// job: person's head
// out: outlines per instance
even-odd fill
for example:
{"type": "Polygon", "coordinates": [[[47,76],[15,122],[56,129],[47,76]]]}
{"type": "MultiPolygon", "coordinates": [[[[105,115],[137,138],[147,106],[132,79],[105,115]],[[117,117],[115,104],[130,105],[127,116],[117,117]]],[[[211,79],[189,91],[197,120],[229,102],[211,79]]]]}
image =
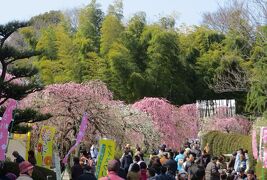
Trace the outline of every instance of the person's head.
{"type": "Polygon", "coordinates": [[[148,177],[154,177],[156,174],[156,170],[153,168],[148,168],[148,172],[147,170],[148,174],[147,172],[148,177]]]}
{"type": "Polygon", "coordinates": [[[180,152],[180,154],[184,154],[184,149],[181,149],[180,152]]]}
{"type": "Polygon", "coordinates": [[[242,160],[240,161],[245,160],[245,156],[242,152],[240,155],[240,160],[242,160]]]}
{"type": "Polygon", "coordinates": [[[254,180],[255,179],[255,175],[253,170],[248,170],[247,175],[247,180],[254,180]]]}
{"type": "Polygon", "coordinates": [[[243,148],[241,148],[237,151],[240,153],[244,153],[243,148]]]}
{"type": "Polygon", "coordinates": [[[188,179],[193,180],[203,180],[205,176],[205,168],[202,166],[195,164],[191,166],[189,170],[189,176],[190,178],[188,179]]]}
{"type": "Polygon", "coordinates": [[[134,158],[134,162],[139,162],[141,159],[139,155],[135,155],[134,158]]]}
{"type": "Polygon", "coordinates": [[[190,153],[189,156],[189,161],[193,162],[195,160],[196,156],[196,154],[192,153],[190,153]]]}
{"type": "Polygon", "coordinates": [[[132,172],[136,172],[136,173],[140,171],[140,166],[136,163],[135,162],[132,166],[131,170],[132,172]]]}
{"type": "Polygon", "coordinates": [[[241,176],[243,176],[245,172],[245,169],[243,167],[239,169],[239,172],[241,176]]]}
{"type": "Polygon", "coordinates": [[[79,164],[80,159],[78,157],[74,157],[73,160],[74,164],[79,164]]]}
{"type": "Polygon", "coordinates": [[[119,161],[114,159],[115,160],[110,160],[108,163],[108,164],[107,168],[109,172],[112,171],[116,172],[117,173],[119,171],[120,167],[120,162],[119,161]]]}
{"type": "Polygon", "coordinates": [[[232,155],[232,157],[236,157],[237,153],[238,152],[233,152],[232,155]]]}
{"type": "Polygon", "coordinates": [[[23,174],[29,174],[27,175],[32,176],[33,168],[34,168],[32,164],[31,163],[27,161],[24,161],[19,164],[20,173],[23,174]]]}
{"type": "Polygon", "coordinates": [[[212,160],[215,164],[218,159],[217,155],[216,157],[215,155],[213,158],[212,156],[212,160]]]}
{"type": "Polygon", "coordinates": [[[141,151],[141,147],[138,146],[136,150],[139,151],[141,151]]]}
{"type": "Polygon", "coordinates": [[[244,152],[244,154],[248,154],[248,150],[246,149],[242,152],[244,152]]]}
{"type": "Polygon", "coordinates": [[[16,158],[20,155],[19,154],[17,151],[13,151],[12,155],[16,158]]]}
{"type": "Polygon", "coordinates": [[[224,163],[224,159],[225,159],[223,155],[220,155],[218,159],[218,161],[222,163],[223,161],[224,163]]]}
{"type": "Polygon", "coordinates": [[[13,173],[7,173],[6,176],[8,178],[11,180],[16,180],[17,178],[17,176],[13,173]]]}
{"type": "Polygon", "coordinates": [[[81,152],[82,156],[83,156],[87,157],[88,155],[88,154],[86,150],[82,150],[81,152]]]}
{"type": "Polygon", "coordinates": [[[145,162],[141,162],[140,165],[139,164],[141,171],[143,169],[147,169],[147,166],[145,162]]]}
{"type": "Polygon", "coordinates": [[[173,159],[174,155],[174,153],[172,151],[168,153],[169,157],[168,155],[168,159],[173,159]]]}
{"type": "Polygon", "coordinates": [[[164,143],[163,145],[161,145],[159,149],[164,152],[165,152],[166,146],[164,143]]]}
{"type": "Polygon", "coordinates": [[[161,174],[165,174],[167,171],[167,167],[165,166],[161,166],[161,171],[160,169],[161,174]]]}
{"type": "Polygon", "coordinates": [[[178,174],[178,180],[188,180],[188,175],[186,171],[180,171],[178,174]]]}
{"type": "Polygon", "coordinates": [[[29,158],[30,157],[34,157],[34,151],[33,150],[29,150],[28,153],[29,158]]]}

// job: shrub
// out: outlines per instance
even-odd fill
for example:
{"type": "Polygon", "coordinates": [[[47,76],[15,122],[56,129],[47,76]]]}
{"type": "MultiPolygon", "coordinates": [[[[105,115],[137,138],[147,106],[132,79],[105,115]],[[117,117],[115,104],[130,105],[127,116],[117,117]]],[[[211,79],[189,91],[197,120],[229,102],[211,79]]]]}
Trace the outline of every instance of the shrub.
{"type": "Polygon", "coordinates": [[[205,147],[206,143],[209,143],[210,150],[210,154],[217,156],[223,154],[231,154],[235,151],[241,148],[246,149],[248,150],[249,154],[250,164],[255,165],[255,161],[253,161],[252,151],[251,140],[252,142],[251,136],[241,135],[242,134],[228,133],[224,133],[216,131],[212,131],[202,136],[202,143],[203,149],[205,147]]]}

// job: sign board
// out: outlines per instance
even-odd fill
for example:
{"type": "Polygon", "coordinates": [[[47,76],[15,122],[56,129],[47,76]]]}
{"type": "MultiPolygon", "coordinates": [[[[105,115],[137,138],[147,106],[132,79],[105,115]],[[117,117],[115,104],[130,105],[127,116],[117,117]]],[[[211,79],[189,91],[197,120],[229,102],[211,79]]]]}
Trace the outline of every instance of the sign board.
{"type": "Polygon", "coordinates": [[[114,159],[115,151],[115,141],[106,139],[102,139],[99,141],[100,145],[100,151],[98,155],[97,165],[96,170],[96,175],[97,179],[98,179],[107,175],[107,169],[108,161],[114,159]]]}

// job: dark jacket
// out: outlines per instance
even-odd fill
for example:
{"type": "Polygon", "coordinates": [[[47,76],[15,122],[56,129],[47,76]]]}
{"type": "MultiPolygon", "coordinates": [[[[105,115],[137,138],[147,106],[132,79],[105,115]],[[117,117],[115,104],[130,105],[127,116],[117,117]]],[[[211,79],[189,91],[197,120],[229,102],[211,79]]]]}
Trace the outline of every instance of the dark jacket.
{"type": "Polygon", "coordinates": [[[171,159],[167,160],[165,164],[163,165],[167,167],[172,175],[175,175],[176,174],[177,166],[177,162],[175,160],[171,159]]]}
{"type": "Polygon", "coordinates": [[[72,180],[77,180],[83,173],[83,169],[81,165],[79,164],[74,164],[71,169],[71,176],[72,180]]]}
{"type": "Polygon", "coordinates": [[[89,173],[85,173],[80,176],[79,176],[77,180],[97,180],[97,179],[94,175],[94,174],[87,172],[89,173]]]}
{"type": "Polygon", "coordinates": [[[156,175],[156,180],[174,180],[176,179],[166,174],[161,174],[157,176],[156,175]]]}
{"type": "Polygon", "coordinates": [[[212,162],[208,163],[208,164],[205,171],[205,180],[220,180],[220,176],[217,166],[216,168],[216,164],[213,162],[212,162]]]}
{"type": "Polygon", "coordinates": [[[19,156],[15,159],[16,163],[20,164],[21,162],[25,161],[23,157],[21,155],[17,155],[19,156]]]}
{"type": "Polygon", "coordinates": [[[121,166],[122,170],[123,168],[125,172],[128,173],[128,169],[129,169],[131,163],[133,163],[133,160],[131,155],[129,153],[128,155],[124,155],[122,159],[121,166]]]}

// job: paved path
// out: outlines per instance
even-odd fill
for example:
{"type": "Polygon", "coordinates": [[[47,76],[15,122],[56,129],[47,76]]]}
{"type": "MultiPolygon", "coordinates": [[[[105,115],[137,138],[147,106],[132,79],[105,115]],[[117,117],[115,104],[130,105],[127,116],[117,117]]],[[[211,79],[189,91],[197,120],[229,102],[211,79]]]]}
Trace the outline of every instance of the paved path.
{"type": "Polygon", "coordinates": [[[68,172],[66,171],[68,170],[65,170],[62,180],[70,180],[70,177],[68,172]]]}

